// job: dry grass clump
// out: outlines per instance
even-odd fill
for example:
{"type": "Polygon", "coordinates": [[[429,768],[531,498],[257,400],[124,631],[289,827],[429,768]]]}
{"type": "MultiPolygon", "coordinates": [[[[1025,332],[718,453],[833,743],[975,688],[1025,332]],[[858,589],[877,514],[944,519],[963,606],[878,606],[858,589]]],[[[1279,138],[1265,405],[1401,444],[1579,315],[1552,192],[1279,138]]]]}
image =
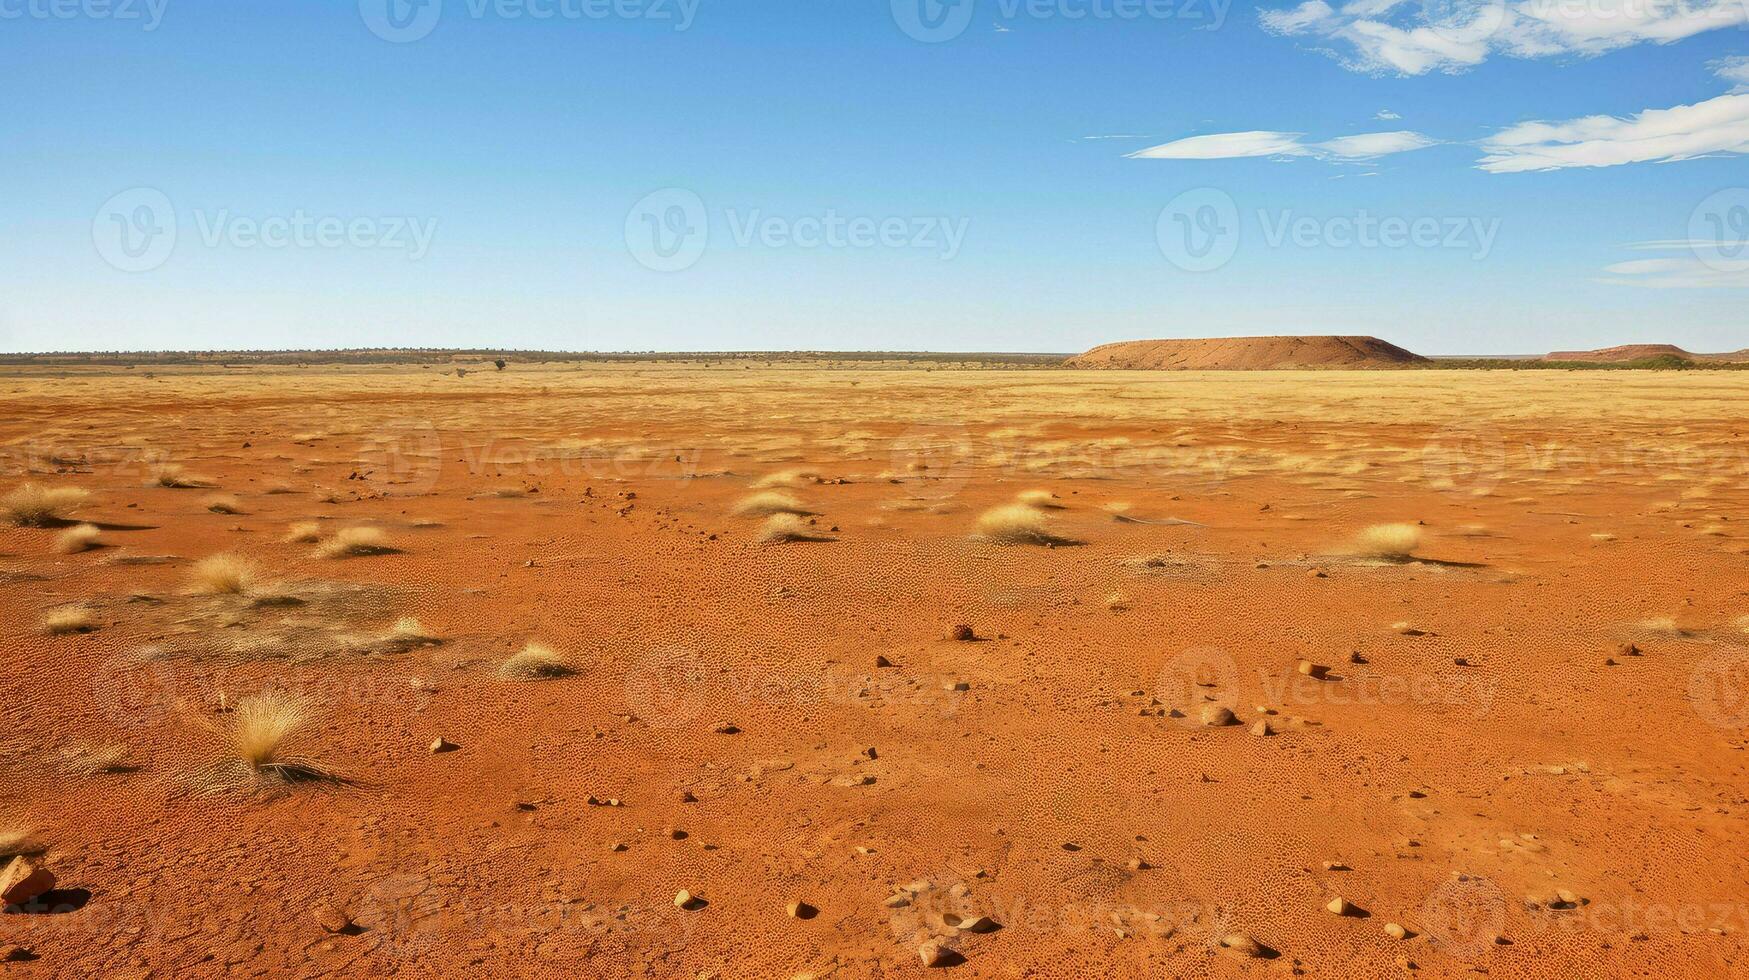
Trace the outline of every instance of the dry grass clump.
{"type": "Polygon", "coordinates": [[[811,516],[815,514],[793,496],[775,491],[756,493],[737,504],[733,512],[739,515],[767,517],[776,514],[787,514],[799,516],[811,516]]]}
{"type": "Polygon", "coordinates": [[[379,528],[360,526],[341,528],[331,537],[319,545],[316,552],[319,557],[330,558],[376,555],[391,553],[394,549],[388,545],[385,533],[379,528]]]}
{"type": "Polygon", "coordinates": [[[240,784],[268,787],[310,782],[336,782],[343,781],[331,771],[307,758],[288,753],[288,746],[310,723],[308,703],[300,697],[278,690],[269,690],[237,701],[222,732],[227,751],[227,757],[203,775],[202,781],[211,789],[240,784]]]}
{"type": "Polygon", "coordinates": [[[811,471],[797,470],[785,470],[766,475],[752,484],[753,489],[763,489],[779,487],[796,487],[808,484],[819,484],[822,479],[819,474],[811,471]]]}
{"type": "Polygon", "coordinates": [[[89,492],[81,488],[67,487],[46,487],[33,483],[24,483],[0,498],[0,519],[15,526],[45,527],[65,520],[65,514],[83,505],[89,499],[89,492]]]}
{"type": "Polygon", "coordinates": [[[42,626],[45,632],[54,635],[91,632],[97,629],[96,612],[88,606],[77,604],[54,608],[45,613],[42,618],[42,626]]]}
{"type": "Polygon", "coordinates": [[[776,513],[768,518],[759,535],[758,540],[764,543],[801,542],[805,541],[818,542],[835,540],[819,533],[806,521],[794,514],[788,513],[776,513]]]}
{"type": "Polygon", "coordinates": [[[34,827],[18,824],[8,824],[0,827],[0,860],[8,860],[19,855],[35,855],[47,849],[36,837],[36,831],[34,827]]]}
{"type": "Polygon", "coordinates": [[[510,679],[523,680],[540,680],[560,678],[574,674],[575,670],[560,653],[545,645],[531,640],[517,653],[504,662],[499,669],[500,676],[510,679]]]}
{"type": "Polygon", "coordinates": [[[372,652],[383,653],[402,653],[425,646],[437,645],[442,642],[440,638],[426,629],[416,617],[407,616],[399,618],[388,631],[374,639],[370,644],[372,652]]]}
{"type": "Polygon", "coordinates": [[[186,489],[208,487],[212,485],[209,480],[186,472],[185,468],[178,464],[163,463],[153,466],[150,471],[147,485],[168,488],[186,489]]]}
{"type": "Polygon", "coordinates": [[[243,513],[240,503],[236,497],[228,494],[221,494],[208,497],[203,502],[203,506],[210,512],[220,514],[235,515],[243,513]]]}
{"type": "Polygon", "coordinates": [[[1043,489],[1035,489],[1021,492],[1016,498],[1020,504],[1039,509],[1063,509],[1064,505],[1060,503],[1055,494],[1043,489]]]}
{"type": "Polygon", "coordinates": [[[253,591],[259,582],[259,575],[256,566],[248,560],[233,554],[219,554],[210,556],[196,563],[191,569],[189,575],[191,593],[206,595],[242,595],[253,591]]]}
{"type": "Polygon", "coordinates": [[[54,548],[57,552],[63,554],[71,554],[83,552],[101,546],[101,532],[96,526],[89,524],[80,524],[63,531],[56,536],[54,548]]]}
{"type": "Polygon", "coordinates": [[[301,522],[291,525],[284,540],[288,543],[314,543],[320,540],[322,535],[321,525],[317,522],[301,522]]]}
{"type": "Polygon", "coordinates": [[[1055,532],[1049,517],[1037,508],[1026,504],[1012,504],[991,509],[979,517],[976,524],[977,536],[999,544],[1012,545],[1026,544],[1048,546],[1075,544],[1080,542],[1055,532]]]}
{"type": "Polygon", "coordinates": [[[1355,549],[1357,554],[1369,557],[1398,560],[1409,559],[1422,540],[1422,532],[1417,526],[1409,524],[1386,524],[1366,527],[1356,536],[1355,549]]]}
{"type": "Polygon", "coordinates": [[[70,775],[86,777],[131,772],[137,768],[130,762],[130,752],[127,746],[117,743],[96,743],[80,741],[61,749],[61,770],[70,775]]]}

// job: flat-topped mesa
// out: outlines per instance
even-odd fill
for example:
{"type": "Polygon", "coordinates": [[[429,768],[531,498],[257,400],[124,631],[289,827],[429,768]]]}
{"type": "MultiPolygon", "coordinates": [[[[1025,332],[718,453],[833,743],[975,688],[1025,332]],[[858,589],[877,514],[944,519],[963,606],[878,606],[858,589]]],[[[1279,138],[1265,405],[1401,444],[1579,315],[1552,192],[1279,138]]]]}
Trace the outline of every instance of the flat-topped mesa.
{"type": "Polygon", "coordinates": [[[1690,360],[1723,355],[1697,355],[1677,346],[1668,344],[1629,344],[1591,350],[1575,351],[1554,351],[1543,359],[1555,361],[1592,362],[1623,362],[1669,356],[1690,360]]]}
{"type": "Polygon", "coordinates": [[[1134,370],[1259,370],[1282,369],[1371,369],[1400,367],[1428,363],[1428,359],[1375,337],[1318,335],[1314,336],[1277,336],[1129,341],[1102,345],[1068,359],[1064,365],[1075,368],[1134,370]]]}

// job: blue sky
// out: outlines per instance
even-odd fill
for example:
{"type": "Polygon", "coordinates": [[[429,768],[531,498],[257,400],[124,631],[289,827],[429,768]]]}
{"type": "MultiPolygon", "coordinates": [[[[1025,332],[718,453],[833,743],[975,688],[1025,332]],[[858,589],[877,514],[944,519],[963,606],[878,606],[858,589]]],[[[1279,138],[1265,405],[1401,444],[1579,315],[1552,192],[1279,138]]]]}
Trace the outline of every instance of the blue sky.
{"type": "Polygon", "coordinates": [[[0,124],[4,220],[0,350],[448,346],[610,350],[775,349],[1079,350],[1112,339],[1276,333],[1372,333],[1424,353],[1525,352],[1656,340],[1708,351],[1748,347],[1749,251],[1749,35],[1745,0],[1451,0],[1241,5],[1133,0],[830,0],[432,0],[391,22],[382,0],[249,4],[211,0],[0,0],[0,57],[9,96],[0,124]],[[940,14],[946,35],[918,37],[918,11],[940,14]]]}

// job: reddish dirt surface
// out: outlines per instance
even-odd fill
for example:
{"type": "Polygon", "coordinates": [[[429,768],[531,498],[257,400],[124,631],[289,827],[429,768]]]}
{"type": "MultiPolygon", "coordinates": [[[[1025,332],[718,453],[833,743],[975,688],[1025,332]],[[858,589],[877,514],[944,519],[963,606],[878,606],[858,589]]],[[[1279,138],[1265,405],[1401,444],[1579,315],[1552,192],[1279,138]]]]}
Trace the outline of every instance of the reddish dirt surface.
{"type": "Polygon", "coordinates": [[[785,366],[475,372],[365,370],[0,378],[11,482],[86,488],[105,548],[57,555],[54,528],[0,529],[0,809],[60,879],[47,901],[0,915],[0,945],[22,948],[6,976],[338,976],[983,977],[1743,977],[1749,873],[1744,459],[1737,434],[1749,380],[1631,372],[1545,378],[1453,372],[1134,376],[1106,373],[789,369],[785,366]],[[315,718],[293,747],[348,782],[277,787],[203,782],[239,698],[275,687],[306,698],[315,718]],[[758,544],[761,519],[731,513],[762,479],[784,471],[822,539],[758,544]],[[978,514],[1034,489],[1066,547],[1001,546],[972,536],[978,514]],[[188,595],[191,563],[221,551],[247,556],[272,583],[255,598],[188,595]],[[391,552],[328,560],[285,533],[302,522],[383,529],[391,552]],[[1417,520],[1424,538],[1410,561],[1357,557],[1348,544],[1364,526],[1417,520]],[[502,680],[496,667],[531,638],[563,652],[578,673],[550,681],[502,680]],[[121,746],[127,763],[95,776],[65,762],[75,743],[121,746]],[[47,636],[38,617],[69,602],[90,604],[94,631],[47,636]],[[439,642],[403,648],[375,641],[401,616],[415,616],[439,642]],[[213,488],[145,486],[153,465],[168,459],[213,488]],[[933,937],[961,957],[926,971],[916,950],[933,937]],[[1220,945],[1242,931],[1277,955],[1250,959],[1220,945]],[[1237,725],[1199,725],[1206,703],[1228,705],[1237,725]],[[983,934],[951,926],[977,913],[1001,926],[983,934]],[[217,491],[237,497],[236,515],[205,508],[217,491]],[[1321,682],[1296,672],[1302,657],[1332,668],[1321,682]]]}
{"type": "Polygon", "coordinates": [[[1392,367],[1425,362],[1425,358],[1371,336],[1276,336],[1177,340],[1153,340],[1122,342],[1102,345],[1067,360],[1068,367],[1131,370],[1173,369],[1180,370],[1245,370],[1392,367]]]}

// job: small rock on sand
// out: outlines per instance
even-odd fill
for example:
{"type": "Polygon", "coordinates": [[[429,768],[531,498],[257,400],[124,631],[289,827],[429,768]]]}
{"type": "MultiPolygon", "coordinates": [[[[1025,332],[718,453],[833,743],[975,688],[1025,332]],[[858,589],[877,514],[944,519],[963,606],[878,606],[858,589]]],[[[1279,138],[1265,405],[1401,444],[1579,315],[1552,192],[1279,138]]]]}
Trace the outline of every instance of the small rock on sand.
{"type": "Polygon", "coordinates": [[[701,900],[688,890],[682,889],[674,897],[674,905],[683,910],[693,910],[701,906],[701,900]]]}
{"type": "Polygon", "coordinates": [[[1217,704],[1206,704],[1202,707],[1200,715],[1202,724],[1209,727],[1219,727],[1232,724],[1235,720],[1232,711],[1224,706],[1217,704]]]}
{"type": "Polygon", "coordinates": [[[1407,930],[1401,925],[1395,922],[1385,923],[1383,928],[1384,932],[1393,939],[1401,940],[1406,938],[1407,934],[1407,930]]]}
{"type": "Polygon", "coordinates": [[[958,923],[957,927],[961,932],[982,933],[990,932],[998,928],[998,924],[988,916],[982,915],[975,915],[958,923]]]}
{"type": "Polygon", "coordinates": [[[1241,933],[1235,933],[1224,936],[1220,941],[1221,946],[1226,950],[1237,955],[1251,957],[1260,957],[1264,955],[1264,949],[1261,944],[1247,934],[1241,933]]]}
{"type": "Polygon", "coordinates": [[[352,924],[351,919],[331,902],[323,898],[311,905],[308,912],[327,933],[340,933],[346,931],[352,924]]]}
{"type": "Polygon", "coordinates": [[[950,633],[950,639],[961,642],[970,642],[974,641],[978,638],[972,627],[964,624],[960,624],[953,627],[950,633]]]}
{"type": "Polygon", "coordinates": [[[956,954],[952,948],[937,940],[930,940],[921,944],[918,949],[919,959],[926,968],[930,968],[947,965],[954,960],[956,954]]]}
{"type": "Polygon", "coordinates": [[[1340,916],[1349,916],[1354,914],[1358,911],[1357,907],[1343,898],[1335,897],[1326,906],[1327,910],[1333,914],[1340,916]]]}
{"type": "Polygon", "coordinates": [[[1330,669],[1327,665],[1317,664],[1307,660],[1299,660],[1297,671],[1303,675],[1322,680],[1326,678],[1330,669]]]}
{"type": "Polygon", "coordinates": [[[1259,719],[1251,729],[1251,734],[1260,737],[1267,737],[1273,734],[1273,732],[1267,721],[1259,719]]]}
{"type": "Polygon", "coordinates": [[[430,751],[433,754],[438,754],[453,751],[459,746],[440,737],[431,742],[430,751]]]}
{"type": "Polygon", "coordinates": [[[791,918],[808,919],[814,917],[817,913],[817,909],[809,903],[798,899],[790,901],[786,906],[786,912],[791,918]]]}

